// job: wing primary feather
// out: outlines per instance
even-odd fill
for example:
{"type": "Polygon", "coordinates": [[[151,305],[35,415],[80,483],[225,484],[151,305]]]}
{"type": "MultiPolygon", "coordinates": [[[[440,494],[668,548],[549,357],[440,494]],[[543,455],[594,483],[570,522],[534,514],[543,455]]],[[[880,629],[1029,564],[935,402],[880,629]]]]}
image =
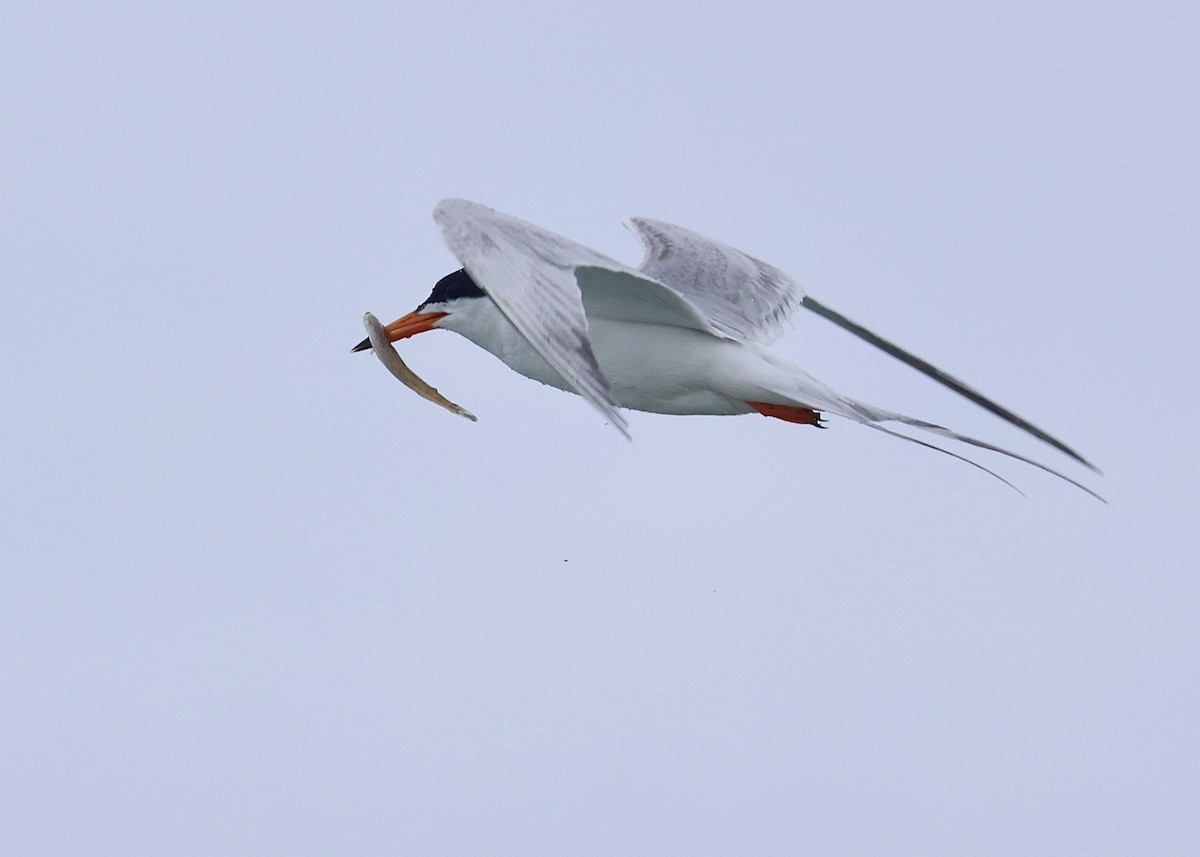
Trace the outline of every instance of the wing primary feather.
{"type": "Polygon", "coordinates": [[[1008,409],[987,398],[966,383],[867,329],[809,296],[804,296],[800,304],[804,307],[848,331],[959,394],[995,415],[1055,448],[1099,475],[1102,471],[1069,446],[1008,409]]]}

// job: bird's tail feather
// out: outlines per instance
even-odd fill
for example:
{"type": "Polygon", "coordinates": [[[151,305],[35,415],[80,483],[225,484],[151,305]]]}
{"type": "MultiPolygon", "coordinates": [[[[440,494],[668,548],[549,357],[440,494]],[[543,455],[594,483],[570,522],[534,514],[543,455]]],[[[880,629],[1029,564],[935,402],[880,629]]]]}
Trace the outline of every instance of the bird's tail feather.
{"type": "Polygon", "coordinates": [[[892,430],[874,422],[867,421],[862,424],[891,436],[910,442],[949,456],[974,467],[997,479],[1023,496],[1027,496],[1023,491],[1007,479],[992,470],[965,456],[958,454],[929,442],[892,430]]]}
{"type": "Polygon", "coordinates": [[[879,425],[883,422],[893,422],[1003,455],[1032,466],[1061,479],[1101,501],[1107,503],[1102,496],[1078,481],[1047,465],[1021,454],[980,439],[957,432],[937,424],[880,408],[846,397],[838,397],[847,410],[840,414],[869,427],[941,452],[980,468],[1021,493],[1012,483],[987,468],[968,458],[935,445],[879,425]]]}

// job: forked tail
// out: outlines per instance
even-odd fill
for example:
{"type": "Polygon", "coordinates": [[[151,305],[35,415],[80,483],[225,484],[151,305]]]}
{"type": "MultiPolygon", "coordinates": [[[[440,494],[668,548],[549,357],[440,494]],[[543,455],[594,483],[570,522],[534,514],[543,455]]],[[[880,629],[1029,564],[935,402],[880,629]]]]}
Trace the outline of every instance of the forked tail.
{"type": "MultiPolygon", "coordinates": [[[[936,382],[964,397],[1033,437],[1053,447],[1099,475],[1100,470],[1068,445],[982,394],[977,389],[809,296],[802,298],[802,306],[915,369],[936,382]]],[[[963,456],[927,442],[882,426],[881,422],[894,422],[1004,455],[1038,468],[1071,484],[1103,502],[1107,502],[1093,490],[1053,468],[1020,454],[985,441],[958,433],[936,424],[881,409],[836,394],[836,401],[826,399],[818,408],[843,416],[883,432],[946,454],[984,470],[1014,488],[1007,480],[985,467],[963,456]]]]}
{"type": "Polygon", "coordinates": [[[870,428],[942,453],[967,463],[988,473],[1023,494],[1014,484],[988,468],[966,457],[931,443],[880,425],[884,422],[893,422],[1003,455],[1030,465],[1065,481],[1101,501],[1107,503],[1102,496],[1080,482],[1051,467],[1024,455],[980,439],[957,432],[940,425],[876,407],[845,397],[840,397],[842,402],[852,412],[842,414],[870,428]]]}

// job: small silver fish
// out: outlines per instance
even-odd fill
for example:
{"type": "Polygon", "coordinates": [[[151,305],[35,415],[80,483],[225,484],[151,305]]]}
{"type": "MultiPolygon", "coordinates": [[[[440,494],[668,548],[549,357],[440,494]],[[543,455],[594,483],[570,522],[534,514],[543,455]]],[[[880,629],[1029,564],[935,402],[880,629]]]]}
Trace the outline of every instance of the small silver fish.
{"type": "Polygon", "coordinates": [[[386,368],[401,382],[422,397],[470,420],[477,421],[477,417],[470,412],[442,396],[437,390],[419,377],[406,365],[390,342],[384,327],[372,313],[364,314],[364,323],[373,351],[386,368]]]}

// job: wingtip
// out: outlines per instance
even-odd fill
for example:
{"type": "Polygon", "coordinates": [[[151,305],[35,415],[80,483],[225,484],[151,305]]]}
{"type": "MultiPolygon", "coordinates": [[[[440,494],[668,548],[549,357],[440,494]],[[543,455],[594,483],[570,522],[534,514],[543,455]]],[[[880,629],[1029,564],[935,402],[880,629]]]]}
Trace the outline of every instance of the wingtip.
{"type": "Polygon", "coordinates": [[[604,413],[607,423],[613,426],[627,441],[632,442],[633,438],[626,419],[618,410],[611,413],[604,413]]]}
{"type": "Polygon", "coordinates": [[[633,438],[626,420],[618,414],[605,414],[606,422],[614,428],[628,441],[632,442],[633,438]]]}
{"type": "MultiPolygon", "coordinates": [[[[1036,430],[1029,433],[1049,444],[1076,462],[1099,476],[1105,475],[1102,470],[1071,447],[1039,429],[1032,427],[1036,430]]],[[[1018,425],[1028,431],[1029,427],[1018,425]]]]}
{"type": "Polygon", "coordinates": [[[475,211],[480,212],[494,212],[494,210],[484,204],[461,198],[449,197],[439,200],[435,205],[432,212],[433,219],[440,224],[445,224],[449,219],[459,217],[465,212],[475,211]]]}

